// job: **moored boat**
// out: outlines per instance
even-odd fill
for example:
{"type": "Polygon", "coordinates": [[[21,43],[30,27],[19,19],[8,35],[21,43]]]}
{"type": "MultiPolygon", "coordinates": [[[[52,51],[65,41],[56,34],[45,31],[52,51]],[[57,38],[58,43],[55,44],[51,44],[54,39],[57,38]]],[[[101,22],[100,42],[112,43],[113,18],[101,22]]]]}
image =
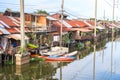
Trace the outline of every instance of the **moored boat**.
{"type": "Polygon", "coordinates": [[[74,52],[68,53],[62,56],[73,56],[77,55],[78,51],[72,51],[74,52]]]}
{"type": "Polygon", "coordinates": [[[37,54],[31,55],[31,57],[44,58],[47,62],[50,61],[65,61],[70,62],[68,61],[72,61],[76,58],[74,56],[79,52],[77,51],[72,51],[74,52],[63,54],[65,55],[56,55],[46,56],[44,55],[40,56],[37,54]]]}
{"type": "Polygon", "coordinates": [[[61,56],[63,57],[43,57],[48,61],[73,61],[74,59],[74,57],[65,57],[61,56]]]}
{"type": "Polygon", "coordinates": [[[76,58],[75,57],[65,56],[40,56],[36,54],[35,55],[31,55],[31,57],[39,58],[43,58],[48,61],[72,61],[76,58]]]}
{"type": "Polygon", "coordinates": [[[49,56],[53,56],[56,55],[60,56],[66,53],[68,53],[68,48],[66,47],[61,47],[55,46],[57,47],[51,47],[51,50],[47,52],[48,51],[43,52],[45,51],[41,52],[41,55],[49,56]]]}

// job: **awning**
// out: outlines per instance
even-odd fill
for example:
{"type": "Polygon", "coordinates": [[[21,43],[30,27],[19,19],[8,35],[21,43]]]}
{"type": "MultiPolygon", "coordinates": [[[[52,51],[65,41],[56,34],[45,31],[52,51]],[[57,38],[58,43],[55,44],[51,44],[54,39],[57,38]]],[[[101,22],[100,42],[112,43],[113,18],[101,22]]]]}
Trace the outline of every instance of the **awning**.
{"type": "MultiPolygon", "coordinates": [[[[16,40],[21,40],[21,34],[11,34],[4,37],[11,38],[12,38],[16,40]]],[[[28,40],[29,39],[25,34],[25,40],[28,40]]]]}

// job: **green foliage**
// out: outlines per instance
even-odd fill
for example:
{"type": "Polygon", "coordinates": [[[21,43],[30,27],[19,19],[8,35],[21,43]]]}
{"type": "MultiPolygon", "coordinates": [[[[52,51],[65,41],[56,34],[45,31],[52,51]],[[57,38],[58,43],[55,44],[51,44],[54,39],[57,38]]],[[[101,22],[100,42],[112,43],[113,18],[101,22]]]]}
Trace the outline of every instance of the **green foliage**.
{"type": "Polygon", "coordinates": [[[90,18],[90,20],[95,20],[95,18],[90,18]]]}
{"type": "Polygon", "coordinates": [[[7,61],[5,64],[8,65],[12,65],[13,64],[12,60],[7,61]]]}
{"type": "Polygon", "coordinates": [[[11,9],[9,8],[5,9],[8,11],[11,11],[11,9]]]}
{"type": "Polygon", "coordinates": [[[27,33],[27,35],[30,39],[30,42],[33,43],[35,38],[35,34],[33,33],[27,33]]]}
{"type": "Polygon", "coordinates": [[[21,46],[18,51],[18,54],[25,53],[26,52],[25,48],[21,48],[21,46]]]}
{"type": "Polygon", "coordinates": [[[35,37],[35,34],[31,33],[28,33],[30,34],[26,34],[32,39],[36,38],[35,37]]]}
{"type": "Polygon", "coordinates": [[[43,10],[38,10],[33,13],[41,14],[44,14],[49,15],[49,13],[47,11],[43,10]]]}
{"type": "Polygon", "coordinates": [[[39,47],[31,43],[30,43],[26,45],[28,46],[26,47],[34,49],[38,48],[39,47]]]}
{"type": "Polygon", "coordinates": [[[1,13],[3,14],[3,12],[0,12],[1,13]]]}
{"type": "Polygon", "coordinates": [[[52,36],[48,36],[46,40],[46,42],[49,44],[47,45],[51,45],[53,40],[52,41],[52,36]]]}
{"type": "Polygon", "coordinates": [[[90,46],[91,42],[90,41],[86,41],[85,44],[86,46],[90,46]]]}
{"type": "Polygon", "coordinates": [[[68,43],[69,39],[69,33],[66,34],[62,36],[62,40],[64,43],[68,43]]]}
{"type": "Polygon", "coordinates": [[[39,61],[45,61],[47,59],[43,58],[30,58],[31,63],[32,62],[39,61]]]}
{"type": "Polygon", "coordinates": [[[77,48],[80,50],[84,48],[84,44],[80,42],[77,44],[77,48]]]}

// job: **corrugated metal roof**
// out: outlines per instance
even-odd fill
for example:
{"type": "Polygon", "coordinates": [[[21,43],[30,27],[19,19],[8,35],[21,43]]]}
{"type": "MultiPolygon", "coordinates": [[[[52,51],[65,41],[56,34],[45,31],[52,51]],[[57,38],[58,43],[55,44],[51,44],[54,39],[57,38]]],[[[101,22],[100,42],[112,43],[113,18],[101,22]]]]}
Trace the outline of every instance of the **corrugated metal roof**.
{"type": "Polygon", "coordinates": [[[73,27],[86,27],[87,26],[83,21],[75,20],[67,20],[65,21],[73,27]]]}
{"type": "Polygon", "coordinates": [[[10,34],[10,32],[9,32],[5,29],[1,27],[0,28],[0,32],[1,30],[3,34],[10,34]]]}
{"type": "Polygon", "coordinates": [[[84,21],[84,23],[88,25],[88,26],[93,28],[95,26],[89,23],[91,22],[84,21]]]}
{"type": "Polygon", "coordinates": [[[71,28],[73,27],[69,24],[64,20],[63,19],[63,23],[67,28],[71,28]]]}
{"type": "Polygon", "coordinates": [[[88,32],[93,31],[87,28],[72,28],[72,30],[75,30],[83,32],[88,32]]]}
{"type": "Polygon", "coordinates": [[[0,23],[1,27],[3,27],[6,28],[4,27],[10,28],[6,23],[1,20],[0,19],[0,23]]]}
{"type": "Polygon", "coordinates": [[[15,28],[5,28],[8,32],[12,34],[15,33],[20,33],[20,31],[19,31],[15,28]]]}
{"type": "Polygon", "coordinates": [[[47,16],[47,19],[52,20],[58,20],[50,16],[47,16]]]}
{"type": "Polygon", "coordinates": [[[5,27],[9,28],[11,25],[11,27],[18,26],[14,23],[12,22],[14,21],[7,16],[0,15],[0,18],[1,22],[5,27]],[[6,24],[7,24],[7,25],[6,26],[6,24]]]}
{"type": "Polygon", "coordinates": [[[12,17],[9,17],[13,22],[15,24],[18,26],[20,26],[20,20],[19,22],[16,18],[12,17]]]}

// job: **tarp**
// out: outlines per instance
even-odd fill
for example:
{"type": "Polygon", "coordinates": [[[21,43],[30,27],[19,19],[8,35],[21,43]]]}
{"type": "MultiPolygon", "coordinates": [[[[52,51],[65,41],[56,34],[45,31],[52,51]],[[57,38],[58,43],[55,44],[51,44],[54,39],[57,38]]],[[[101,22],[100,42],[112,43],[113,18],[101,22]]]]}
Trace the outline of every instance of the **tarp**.
{"type": "MultiPolygon", "coordinates": [[[[12,38],[16,40],[21,40],[21,34],[12,34],[5,36],[8,38],[12,38]]],[[[29,39],[25,34],[25,38],[23,39],[28,40],[29,39]]]]}

